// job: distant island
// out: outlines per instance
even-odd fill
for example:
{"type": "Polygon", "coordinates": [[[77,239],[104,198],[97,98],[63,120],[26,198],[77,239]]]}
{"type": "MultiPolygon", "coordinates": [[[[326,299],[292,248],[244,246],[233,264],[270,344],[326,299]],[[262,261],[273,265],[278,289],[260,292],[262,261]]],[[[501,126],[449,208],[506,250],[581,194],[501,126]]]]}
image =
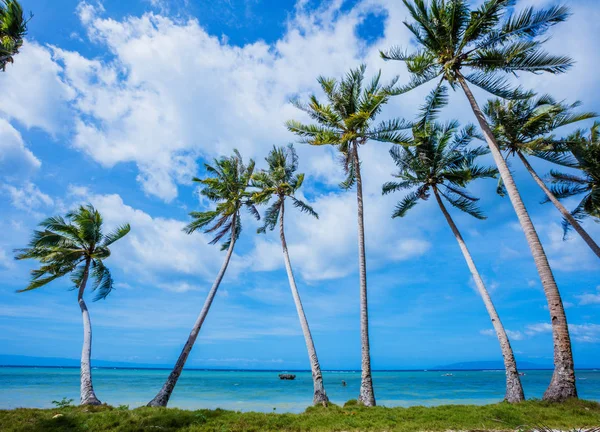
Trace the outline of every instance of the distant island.
{"type": "MultiPolygon", "coordinates": [[[[4,355],[0,354],[0,367],[14,366],[31,367],[80,367],[80,360],[76,359],[53,357],[44,357],[13,355],[4,355]]],[[[468,362],[460,362],[435,366],[434,367],[386,369],[375,369],[379,371],[388,370],[419,370],[442,371],[490,370],[503,370],[504,368],[502,361],[472,361],[468,362]]],[[[172,365],[166,364],[152,364],[98,360],[93,359],[92,363],[94,367],[103,368],[123,368],[146,369],[170,369],[172,365]]],[[[524,361],[519,361],[518,366],[519,370],[547,370],[553,368],[552,364],[540,364],[524,361]]],[[[196,366],[191,366],[187,369],[214,370],[239,370],[234,368],[223,368],[196,366]]],[[[286,368],[276,369],[271,367],[263,369],[252,369],[254,370],[277,371],[291,371],[298,372],[303,370],[286,368]]],[[[587,365],[583,365],[577,369],[592,369],[597,368],[600,366],[587,365]]],[[[342,369],[334,369],[337,371],[342,369]]]]}
{"type": "MultiPolygon", "coordinates": [[[[430,370],[443,371],[452,370],[450,371],[473,370],[504,370],[504,365],[502,361],[472,361],[468,362],[461,362],[438,366],[428,369],[430,370]]],[[[517,364],[519,370],[540,370],[553,369],[553,365],[551,364],[542,365],[524,361],[518,361],[517,364]]]]}

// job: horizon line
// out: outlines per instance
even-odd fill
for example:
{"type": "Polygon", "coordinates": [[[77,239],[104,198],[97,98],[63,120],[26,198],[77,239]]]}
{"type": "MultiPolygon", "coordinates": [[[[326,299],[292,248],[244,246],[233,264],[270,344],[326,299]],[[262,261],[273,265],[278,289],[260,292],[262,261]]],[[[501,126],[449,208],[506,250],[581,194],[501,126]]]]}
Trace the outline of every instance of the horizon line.
{"type": "MultiPolygon", "coordinates": [[[[456,372],[481,371],[503,371],[503,368],[467,368],[463,369],[451,368],[435,368],[405,369],[373,369],[372,372],[435,372],[439,371],[456,372]]],[[[311,372],[311,369],[255,369],[233,368],[185,368],[185,370],[192,371],[213,371],[236,372],[311,372]]],[[[37,368],[60,369],[80,369],[80,366],[42,365],[0,365],[0,368],[37,368]]],[[[173,367],[142,367],[120,366],[93,366],[92,369],[145,370],[171,370],[173,367]]],[[[552,367],[537,367],[535,368],[519,368],[519,370],[526,371],[550,371],[555,369],[552,367]]],[[[323,369],[323,372],[361,372],[361,369],[323,369]]],[[[581,367],[574,370],[587,371],[597,371],[600,367],[581,367]]]]}

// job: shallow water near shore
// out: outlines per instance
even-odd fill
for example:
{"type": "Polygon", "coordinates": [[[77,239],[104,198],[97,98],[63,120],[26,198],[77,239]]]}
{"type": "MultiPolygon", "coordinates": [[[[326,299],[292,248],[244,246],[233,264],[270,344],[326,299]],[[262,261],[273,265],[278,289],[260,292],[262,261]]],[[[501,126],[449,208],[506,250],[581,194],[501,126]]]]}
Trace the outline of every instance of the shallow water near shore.
{"type": "MultiPolygon", "coordinates": [[[[186,370],[182,375],[171,399],[169,406],[187,409],[218,408],[243,411],[280,412],[301,412],[312,403],[312,380],[310,372],[293,372],[297,378],[292,381],[280,380],[276,371],[214,371],[186,370]]],[[[504,395],[504,371],[391,371],[373,373],[377,404],[385,406],[431,406],[447,404],[486,404],[500,402],[504,395]]],[[[29,408],[52,408],[52,401],[71,397],[77,404],[79,399],[79,368],[38,368],[0,367],[0,409],[29,408]]],[[[94,389],[100,400],[113,406],[128,405],[132,408],[144,405],[155,395],[168,375],[169,370],[131,369],[93,369],[94,389]]],[[[324,383],[330,400],[338,405],[357,397],[360,384],[360,372],[324,372],[324,383]]],[[[521,377],[527,399],[541,398],[551,378],[552,371],[525,371],[526,375],[521,377]]],[[[579,395],[582,399],[600,401],[600,371],[576,371],[579,395]]]]}

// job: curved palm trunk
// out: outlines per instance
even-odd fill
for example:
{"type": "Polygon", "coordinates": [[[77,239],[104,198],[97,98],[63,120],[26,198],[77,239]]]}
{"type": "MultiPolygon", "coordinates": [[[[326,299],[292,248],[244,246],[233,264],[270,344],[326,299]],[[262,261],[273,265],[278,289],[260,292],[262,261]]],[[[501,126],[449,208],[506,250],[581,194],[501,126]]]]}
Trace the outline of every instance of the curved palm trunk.
{"type": "Polygon", "coordinates": [[[376,404],[373,387],[370,357],[370,350],[368,320],[367,282],[366,277],[366,254],[365,249],[364,226],[363,204],[362,181],[360,169],[360,163],[357,144],[355,144],[353,150],[353,156],[356,173],[356,184],[358,223],[359,270],[360,282],[360,321],[361,343],[361,384],[358,402],[368,406],[375,406],[376,404]]]}
{"type": "Polygon", "coordinates": [[[565,313],[561,297],[554,277],[538,235],[525,207],[510,171],[488,124],[463,76],[459,72],[458,80],[467,97],[484,135],[507,191],[531,250],[536,267],[539,274],[546,297],[551,318],[554,347],[554,371],[551,382],[543,396],[543,400],[558,401],[577,397],[573,360],[570,337],[565,313]]]}
{"type": "Polygon", "coordinates": [[[517,154],[525,166],[527,170],[549,199],[560,212],[563,216],[575,230],[598,257],[600,257],[600,248],[579,223],[546,186],[542,179],[537,174],[523,154],[517,151],[517,154]]]}
{"type": "Polygon", "coordinates": [[[88,259],[86,262],[84,271],[78,293],[78,302],[82,313],[83,323],[83,344],[80,369],[80,405],[102,405],[96,396],[92,385],[91,362],[92,328],[88,310],[86,304],[83,299],[83,295],[89,275],[90,260],[88,259]]]}
{"type": "Polygon", "coordinates": [[[191,351],[196,340],[202,325],[206,317],[225,273],[234,249],[235,239],[234,231],[236,224],[236,216],[234,216],[232,222],[232,231],[231,242],[224,261],[215,281],[206,299],[203,307],[196,321],[177,361],[173,369],[162,388],[158,393],[147,405],[153,407],[166,407],[176,384],[183,370],[186,361],[191,351]]]}
{"type": "Polygon", "coordinates": [[[313,403],[315,405],[323,404],[326,407],[329,401],[324,388],[321,370],[316,351],[308,323],[299,294],[295,281],[288,252],[284,231],[284,205],[282,201],[280,220],[280,234],[282,245],[286,269],[294,301],[300,321],[308,352],[312,373],[314,390],[313,403]]]}
{"type": "Polygon", "coordinates": [[[439,205],[457,241],[469,268],[478,290],[482,298],[499,341],[504,362],[506,377],[506,387],[505,400],[511,403],[521,402],[525,399],[521,381],[518,372],[515,357],[507,335],[488,292],[471,256],[464,240],[442,201],[436,188],[433,188],[434,194],[439,205]]]}

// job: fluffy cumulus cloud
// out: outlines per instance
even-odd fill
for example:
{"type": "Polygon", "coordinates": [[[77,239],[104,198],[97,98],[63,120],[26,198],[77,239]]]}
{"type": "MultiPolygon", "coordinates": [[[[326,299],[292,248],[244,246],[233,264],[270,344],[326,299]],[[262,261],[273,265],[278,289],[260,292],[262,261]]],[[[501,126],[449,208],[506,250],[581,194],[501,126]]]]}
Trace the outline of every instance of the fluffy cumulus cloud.
{"type": "Polygon", "coordinates": [[[600,286],[598,286],[595,293],[585,293],[581,295],[576,296],[579,300],[579,304],[581,305],[585,305],[600,304],[600,286]]]}
{"type": "MultiPolygon", "coordinates": [[[[505,329],[506,332],[508,336],[511,341],[519,341],[524,339],[525,335],[520,331],[512,331],[514,330],[505,329]]],[[[480,334],[487,336],[491,336],[496,337],[496,334],[494,329],[485,329],[480,331],[480,334]]]]}
{"type": "Polygon", "coordinates": [[[37,127],[53,135],[63,132],[67,132],[69,113],[68,102],[73,96],[73,89],[61,80],[62,67],[54,59],[50,49],[35,42],[25,41],[18,58],[2,76],[0,83],[0,92],[2,99],[0,106],[0,117],[4,117],[17,122],[28,128],[37,127]],[[23,77],[35,77],[35,79],[23,79],[23,77]]]}
{"type": "MultiPolygon", "coordinates": [[[[582,324],[569,324],[569,329],[571,336],[575,341],[583,343],[597,343],[600,339],[600,325],[592,323],[586,323],[582,324]]],[[[549,333],[553,330],[551,324],[547,323],[538,323],[527,325],[526,335],[533,336],[542,333],[549,333]]]]}
{"type": "MultiPolygon", "coordinates": [[[[600,270],[600,265],[598,259],[577,233],[571,230],[565,238],[563,229],[559,222],[559,213],[552,206],[547,213],[545,219],[539,221],[536,225],[553,269],[569,272],[585,270],[600,270]]],[[[592,238],[596,239],[600,238],[600,225],[589,218],[582,223],[583,227],[592,238]]],[[[564,203],[568,208],[575,208],[577,201],[573,199],[564,203]]]]}
{"type": "MultiPolygon", "coordinates": [[[[70,101],[56,106],[68,106],[74,116],[73,145],[106,167],[125,162],[135,162],[139,171],[138,179],[146,192],[168,201],[177,196],[177,184],[184,183],[196,172],[196,157],[227,153],[237,146],[248,156],[262,155],[273,143],[285,143],[292,138],[283,126],[284,121],[300,114],[287,102],[291,96],[317,91],[315,77],[320,74],[338,76],[362,62],[371,63],[371,74],[378,68],[398,69],[398,65],[383,65],[376,48],[367,46],[357,33],[358,26],[370,14],[386,11],[389,22],[401,19],[401,8],[372,0],[359,3],[347,13],[340,13],[341,2],[332,2],[317,10],[305,10],[303,2],[299,2],[283,36],[271,44],[259,41],[240,46],[232,45],[210,34],[194,19],[183,21],[152,13],[126,17],[119,21],[104,17],[103,8],[82,2],[77,9],[90,41],[112,53],[107,59],[93,59],[56,47],[43,47],[32,44],[22,54],[21,68],[37,67],[46,72],[40,81],[42,99],[37,113],[13,108],[9,115],[26,124],[56,131],[58,110],[50,116],[47,112],[48,102],[70,101]]],[[[386,45],[401,37],[406,40],[406,31],[396,26],[385,26],[386,45]]],[[[313,155],[309,158],[317,173],[330,177],[329,166],[313,155]]],[[[11,72],[16,83],[19,70],[11,72]]],[[[22,106],[30,106],[30,100],[24,100],[22,106]]]]}
{"type": "MultiPolygon", "coordinates": [[[[294,265],[306,280],[334,279],[345,276],[356,271],[357,251],[357,207],[355,193],[335,194],[331,193],[317,197],[311,204],[320,215],[318,221],[291,208],[286,212],[288,245],[294,265]]],[[[390,216],[393,205],[392,201],[386,200],[384,205],[373,205],[374,196],[367,194],[366,201],[369,205],[369,210],[365,212],[366,248],[371,268],[376,268],[387,262],[401,261],[420,256],[427,252],[431,245],[426,239],[420,238],[418,233],[413,232],[405,234],[393,228],[397,221],[391,220],[390,216]]],[[[273,235],[266,239],[260,238],[256,240],[253,267],[258,270],[272,270],[283,265],[281,254],[281,247],[277,238],[273,235]]]]}
{"type": "MultiPolygon", "coordinates": [[[[378,49],[397,44],[410,46],[408,30],[399,23],[407,17],[402,2],[387,0],[362,0],[347,9],[341,1],[326,2],[317,9],[309,9],[307,3],[299,0],[282,36],[270,44],[260,41],[237,46],[208,33],[196,19],[171,18],[166,12],[127,16],[119,20],[111,19],[101,5],[83,2],[76,9],[89,40],[111,54],[97,59],[84,57],[80,53],[29,42],[0,85],[4,100],[0,112],[28,127],[40,127],[54,134],[67,125],[73,128],[72,144],[104,166],[133,161],[138,167],[138,178],[145,192],[169,201],[177,197],[177,184],[186,183],[196,171],[196,157],[228,153],[236,146],[249,156],[263,155],[273,143],[283,143],[292,139],[283,126],[285,120],[300,115],[287,102],[291,96],[317,91],[315,79],[318,74],[339,76],[361,62],[367,63],[372,73],[381,68],[388,77],[404,71],[397,62],[381,62],[378,49]],[[371,46],[359,36],[360,24],[372,14],[385,18],[382,35],[371,46]],[[23,81],[18,77],[35,75],[38,79],[23,81]]],[[[567,98],[596,87],[587,71],[594,69],[592,51],[581,44],[594,42],[579,34],[594,34],[599,20],[588,20],[588,12],[577,6],[561,37],[550,42],[550,48],[562,52],[567,46],[578,64],[569,76],[544,77],[523,75],[526,86],[564,91],[567,98]],[[577,44],[566,43],[566,39],[578,40],[577,44]]],[[[331,160],[302,150],[312,171],[322,179],[335,179],[339,174],[333,174],[331,160]]],[[[412,115],[426,88],[392,102],[392,113],[412,115]]],[[[454,115],[461,117],[468,113],[465,100],[456,94],[454,115]]]]}
{"type": "Polygon", "coordinates": [[[26,182],[22,187],[8,184],[2,185],[4,192],[8,194],[13,206],[18,209],[29,212],[34,212],[43,207],[48,208],[54,204],[54,200],[48,195],[42,192],[34,183],[26,182]]]}
{"type": "MultiPolygon", "coordinates": [[[[147,284],[175,292],[182,292],[207,288],[198,284],[197,276],[206,282],[212,281],[222,262],[223,257],[214,246],[209,245],[207,239],[203,234],[189,235],[182,230],[186,222],[170,218],[153,217],[144,211],[128,206],[118,194],[101,195],[92,193],[83,187],[73,187],[71,191],[72,200],[76,202],[80,200],[92,203],[103,215],[107,232],[119,225],[128,222],[131,226],[131,231],[126,237],[111,248],[114,258],[113,263],[139,284],[147,284]],[[178,274],[180,279],[171,277],[173,273],[178,274]]],[[[233,259],[230,271],[234,276],[237,272],[236,259],[233,259]]]]}
{"type": "Polygon", "coordinates": [[[27,176],[41,166],[41,162],[26,146],[21,135],[7,120],[0,118],[0,174],[7,179],[19,179],[27,176]]]}
{"type": "MultiPolygon", "coordinates": [[[[146,193],[171,202],[178,194],[177,185],[185,183],[197,172],[197,158],[225,154],[238,147],[246,157],[262,157],[273,144],[282,144],[293,139],[282,124],[289,118],[303,118],[288,102],[289,98],[317,92],[316,75],[339,76],[363,61],[368,64],[370,74],[381,68],[387,78],[404,71],[397,62],[382,62],[377,50],[394,44],[410,46],[409,32],[400,23],[408,15],[401,2],[386,0],[361,0],[348,9],[339,1],[327,2],[313,10],[300,0],[281,37],[270,44],[259,40],[239,47],[208,33],[195,18],[171,18],[165,11],[112,19],[100,4],[81,2],[76,11],[89,39],[96,46],[109,54],[93,59],[75,51],[28,42],[0,84],[4,100],[0,112],[3,117],[28,127],[37,127],[56,135],[68,126],[71,144],[107,168],[122,163],[135,163],[139,182],[146,193]],[[384,18],[382,32],[371,45],[359,36],[359,27],[372,14],[384,18]],[[23,75],[38,77],[24,83],[23,75]]],[[[328,279],[347,275],[354,266],[356,247],[356,205],[353,193],[328,193],[312,200],[322,217],[317,223],[290,213],[290,249],[302,275],[307,279],[328,279]]],[[[420,230],[419,220],[411,233],[398,233],[389,217],[394,197],[380,197],[380,186],[394,169],[385,145],[373,144],[362,149],[365,189],[368,256],[375,262],[406,260],[428,252],[430,243],[420,230]]],[[[169,268],[188,274],[202,272],[193,265],[194,259],[173,247],[175,258],[164,250],[157,254],[149,253],[165,240],[178,239],[188,247],[191,240],[179,233],[182,222],[168,219],[157,219],[161,227],[151,234],[150,224],[156,221],[149,215],[126,206],[117,195],[105,195],[99,198],[108,206],[121,206],[143,226],[147,237],[131,236],[138,260],[129,264],[136,269],[143,264],[157,265],[165,259],[169,268]]],[[[311,174],[313,180],[334,187],[342,177],[333,153],[328,150],[299,148],[303,169],[311,174]]],[[[0,117],[0,135],[9,136],[0,145],[9,147],[8,157],[18,158],[31,168],[40,163],[24,145],[16,129],[0,117]]],[[[277,242],[270,238],[258,239],[251,259],[256,269],[268,271],[280,267],[277,242]]],[[[556,225],[540,228],[549,241],[548,251],[557,270],[573,268],[556,225]]],[[[382,116],[412,115],[427,88],[394,99],[382,116]]],[[[49,201],[32,185],[7,189],[17,206],[27,205],[19,192],[30,188],[32,204],[42,205],[49,201]]],[[[524,77],[526,85],[544,88],[553,83],[573,84],[573,74],[566,77],[524,77]]],[[[584,23],[586,14],[576,9],[575,17],[566,25],[573,31],[591,32],[595,23],[584,23]]],[[[585,74],[587,50],[578,48],[570,53],[579,62],[573,73],[585,74]]],[[[463,97],[453,96],[453,114],[461,118],[469,114],[463,97]]],[[[552,50],[565,51],[563,39],[550,41],[552,50]]],[[[175,289],[181,291],[195,288],[182,280],[175,289]]],[[[579,242],[566,243],[568,248],[579,248],[579,242]]]]}

